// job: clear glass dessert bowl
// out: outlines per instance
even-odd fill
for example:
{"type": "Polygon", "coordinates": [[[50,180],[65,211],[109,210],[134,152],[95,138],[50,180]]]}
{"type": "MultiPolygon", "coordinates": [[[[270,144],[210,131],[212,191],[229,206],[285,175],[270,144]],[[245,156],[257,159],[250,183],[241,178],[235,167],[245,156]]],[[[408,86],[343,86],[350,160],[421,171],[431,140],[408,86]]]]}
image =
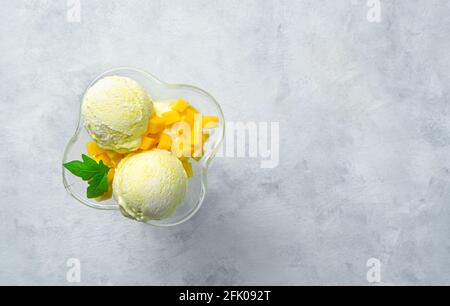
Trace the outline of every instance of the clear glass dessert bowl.
{"type": "MultiPolygon", "coordinates": [[[[207,187],[207,177],[208,167],[218,150],[224,138],[225,126],[224,117],[220,106],[214,98],[207,92],[194,86],[182,84],[171,84],[163,82],[151,74],[141,70],[130,68],[116,68],[103,73],[96,78],[89,86],[84,93],[99,80],[107,76],[119,76],[128,77],[138,82],[149,94],[154,102],[167,101],[182,98],[187,101],[201,113],[207,115],[217,116],[219,120],[218,127],[209,130],[210,135],[204,146],[204,154],[198,161],[191,159],[193,175],[188,181],[188,189],[184,201],[170,217],[160,220],[150,220],[145,223],[161,227],[167,227],[177,225],[190,219],[200,208],[205,198],[207,187]]],[[[69,194],[81,203],[90,207],[103,210],[120,210],[119,205],[113,198],[102,201],[87,198],[86,191],[87,183],[74,175],[62,166],[62,175],[64,186],[69,194]]],[[[80,104],[79,118],[77,129],[65,148],[62,164],[81,158],[81,154],[86,154],[86,144],[92,140],[83,125],[81,106],[84,94],[80,104]]]]}

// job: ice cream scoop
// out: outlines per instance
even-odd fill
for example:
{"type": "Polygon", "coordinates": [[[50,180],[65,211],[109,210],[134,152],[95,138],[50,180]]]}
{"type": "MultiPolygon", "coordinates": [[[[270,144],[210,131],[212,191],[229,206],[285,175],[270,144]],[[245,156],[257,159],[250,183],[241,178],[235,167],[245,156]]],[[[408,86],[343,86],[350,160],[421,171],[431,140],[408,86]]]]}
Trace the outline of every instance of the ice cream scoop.
{"type": "Polygon", "coordinates": [[[187,190],[187,176],[181,162],[168,151],[155,149],[150,151],[146,151],[141,153],[131,154],[121,161],[115,173],[113,184],[113,196],[118,203],[123,214],[126,216],[139,221],[160,220],[169,217],[184,200],[187,190]]]}
{"type": "Polygon", "coordinates": [[[92,86],[87,92],[84,97],[82,105],[82,113],[84,120],[84,125],[89,134],[97,143],[100,148],[124,153],[136,150],[140,145],[142,135],[146,132],[149,119],[153,112],[153,103],[151,98],[141,86],[131,78],[118,76],[109,76],[101,79],[92,86]]]}

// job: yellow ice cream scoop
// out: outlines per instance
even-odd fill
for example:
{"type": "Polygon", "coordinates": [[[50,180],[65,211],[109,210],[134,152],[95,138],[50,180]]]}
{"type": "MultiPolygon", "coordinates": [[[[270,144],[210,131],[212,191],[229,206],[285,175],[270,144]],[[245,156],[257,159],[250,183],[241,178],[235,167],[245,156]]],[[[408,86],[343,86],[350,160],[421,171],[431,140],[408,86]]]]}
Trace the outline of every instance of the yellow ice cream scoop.
{"type": "Polygon", "coordinates": [[[146,132],[149,119],[153,112],[153,103],[151,98],[141,86],[135,81],[127,77],[115,76],[109,76],[101,79],[94,84],[86,93],[82,105],[82,113],[84,121],[84,125],[89,134],[97,143],[100,148],[125,153],[136,150],[140,145],[142,135],[146,132]]]}
{"type": "Polygon", "coordinates": [[[169,151],[155,149],[153,150],[129,155],[119,163],[113,182],[113,196],[118,203],[124,215],[140,221],[157,220],[163,219],[169,217],[183,201],[186,195],[188,178],[181,162],[173,155],[169,151]]]}

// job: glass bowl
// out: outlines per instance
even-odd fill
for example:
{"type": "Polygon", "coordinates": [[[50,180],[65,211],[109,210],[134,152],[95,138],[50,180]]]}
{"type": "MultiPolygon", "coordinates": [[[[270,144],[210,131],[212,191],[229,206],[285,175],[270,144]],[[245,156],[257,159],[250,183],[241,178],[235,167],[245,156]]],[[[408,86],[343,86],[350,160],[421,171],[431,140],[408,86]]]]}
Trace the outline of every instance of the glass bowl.
{"type": "MultiPolygon", "coordinates": [[[[145,88],[154,102],[182,98],[186,100],[204,115],[213,115],[219,118],[218,127],[210,130],[210,136],[205,144],[203,157],[197,161],[191,159],[193,170],[193,175],[188,182],[188,190],[185,200],[169,218],[158,220],[151,220],[144,223],[156,226],[165,227],[177,225],[190,219],[200,208],[205,198],[207,187],[207,175],[208,167],[218,150],[224,137],[225,127],[224,117],[220,106],[214,98],[207,92],[194,86],[182,84],[168,84],[158,79],[151,74],[141,70],[130,68],[116,68],[101,74],[89,85],[85,92],[100,79],[107,76],[117,75],[132,78],[145,88]]],[[[81,203],[90,207],[103,210],[119,210],[119,205],[113,198],[99,202],[94,199],[87,199],[86,194],[87,183],[74,175],[62,166],[62,174],[64,186],[69,194],[81,203]]],[[[80,159],[82,154],[86,154],[86,144],[92,139],[83,126],[83,120],[81,110],[81,104],[84,98],[84,94],[80,104],[79,120],[77,128],[64,150],[63,163],[80,159]]]]}

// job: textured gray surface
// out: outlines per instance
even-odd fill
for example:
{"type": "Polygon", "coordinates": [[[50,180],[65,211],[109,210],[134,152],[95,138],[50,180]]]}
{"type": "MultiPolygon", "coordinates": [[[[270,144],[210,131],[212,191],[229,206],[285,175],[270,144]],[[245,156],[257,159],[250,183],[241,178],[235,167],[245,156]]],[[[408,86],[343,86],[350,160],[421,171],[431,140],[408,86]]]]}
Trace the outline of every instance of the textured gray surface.
{"type": "Polygon", "coordinates": [[[450,120],[449,92],[450,88],[450,1],[382,1],[382,23],[368,23],[366,0],[300,1],[99,1],[81,0],[81,23],[70,23],[66,21],[67,1],[12,1],[0,0],[0,108],[2,148],[0,152],[0,284],[66,284],[66,260],[71,257],[80,258],[83,284],[366,284],[367,260],[373,256],[382,262],[382,284],[450,284],[450,120]],[[117,66],[131,66],[150,71],[164,80],[198,85],[214,94],[222,104],[226,118],[233,121],[280,121],[280,165],[274,169],[261,169],[259,160],[244,158],[218,158],[212,166],[206,203],[195,217],[183,225],[169,229],[157,229],[122,218],[119,213],[95,211],[80,205],[66,193],[61,182],[60,163],[64,146],[75,128],[80,97],[85,87],[98,73],[117,66]]]}

